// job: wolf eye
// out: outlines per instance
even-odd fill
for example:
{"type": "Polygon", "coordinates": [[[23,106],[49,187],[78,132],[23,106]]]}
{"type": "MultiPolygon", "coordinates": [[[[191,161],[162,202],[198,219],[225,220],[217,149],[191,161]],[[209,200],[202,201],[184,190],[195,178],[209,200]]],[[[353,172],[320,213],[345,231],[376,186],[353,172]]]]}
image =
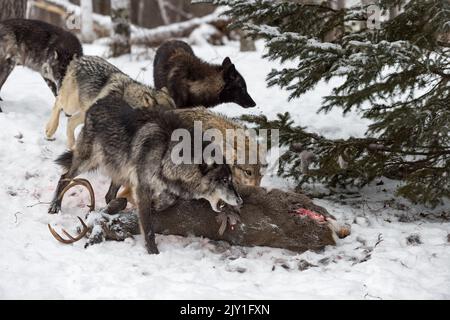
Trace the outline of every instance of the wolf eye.
{"type": "Polygon", "coordinates": [[[229,179],[227,178],[223,178],[222,181],[224,183],[228,183],[229,181],[229,179]]]}
{"type": "Polygon", "coordinates": [[[245,174],[249,176],[252,176],[252,172],[249,170],[245,170],[245,174]]]}

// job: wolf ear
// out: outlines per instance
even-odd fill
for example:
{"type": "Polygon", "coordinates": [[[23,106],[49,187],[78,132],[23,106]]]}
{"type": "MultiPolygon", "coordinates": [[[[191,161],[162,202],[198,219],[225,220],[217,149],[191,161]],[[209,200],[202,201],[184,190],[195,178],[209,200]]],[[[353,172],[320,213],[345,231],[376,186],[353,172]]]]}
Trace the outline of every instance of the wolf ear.
{"type": "Polygon", "coordinates": [[[236,76],[236,69],[234,64],[230,64],[225,67],[224,66],[223,77],[225,80],[233,80],[236,76]]]}
{"type": "Polygon", "coordinates": [[[209,165],[207,163],[203,162],[199,165],[199,167],[200,171],[203,176],[207,174],[209,170],[209,165]]]}
{"type": "Polygon", "coordinates": [[[217,167],[218,166],[216,162],[215,162],[208,164],[207,162],[203,161],[199,166],[200,170],[202,174],[202,175],[206,175],[209,171],[217,167]]]}
{"type": "Polygon", "coordinates": [[[223,61],[222,63],[222,67],[226,68],[228,66],[232,65],[232,63],[229,57],[226,57],[223,61]]]}

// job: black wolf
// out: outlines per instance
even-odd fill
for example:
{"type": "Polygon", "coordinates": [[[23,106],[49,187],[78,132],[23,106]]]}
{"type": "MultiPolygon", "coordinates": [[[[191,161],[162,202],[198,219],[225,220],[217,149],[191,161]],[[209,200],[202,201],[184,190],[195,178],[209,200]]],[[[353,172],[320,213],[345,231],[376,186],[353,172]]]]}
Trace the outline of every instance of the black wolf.
{"type": "Polygon", "coordinates": [[[228,57],[224,59],[221,65],[215,65],[207,63],[196,57],[192,49],[187,43],[180,41],[168,41],[159,47],[156,53],[154,64],[154,82],[156,89],[161,89],[167,87],[178,108],[186,108],[199,106],[212,107],[219,104],[229,102],[233,102],[238,104],[245,108],[254,107],[256,104],[247,92],[247,88],[245,80],[236,69],[235,66],[228,57]]]}
{"type": "Polygon", "coordinates": [[[67,67],[71,61],[75,56],[82,57],[83,51],[80,42],[75,35],[61,28],[38,20],[18,19],[11,19],[0,22],[0,90],[8,77],[16,65],[22,65],[40,73],[45,80],[55,96],[56,96],[66,72],[67,67]]]}
{"type": "Polygon", "coordinates": [[[73,150],[65,153],[57,159],[57,163],[64,167],[66,171],[61,177],[56,190],[55,195],[48,213],[56,213],[60,210],[61,202],[58,196],[71,179],[85,172],[101,168],[112,180],[107,198],[114,199],[121,185],[130,185],[137,203],[141,225],[149,253],[157,253],[151,210],[162,210],[174,204],[177,199],[207,199],[215,211],[221,211],[224,207],[223,201],[232,206],[242,205],[242,200],[233,185],[231,169],[227,164],[175,164],[171,157],[173,149],[177,142],[171,141],[172,130],[183,128],[181,121],[173,111],[166,108],[133,108],[124,101],[116,98],[107,97],[96,102],[87,112],[84,126],[73,150]]]}

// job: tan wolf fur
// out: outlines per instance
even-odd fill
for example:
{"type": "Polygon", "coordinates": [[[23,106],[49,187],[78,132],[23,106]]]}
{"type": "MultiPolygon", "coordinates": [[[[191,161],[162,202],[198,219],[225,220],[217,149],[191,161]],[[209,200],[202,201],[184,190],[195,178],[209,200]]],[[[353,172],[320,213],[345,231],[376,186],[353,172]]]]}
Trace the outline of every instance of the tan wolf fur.
{"type": "MultiPolygon", "coordinates": [[[[186,124],[193,124],[194,121],[201,121],[203,131],[210,129],[216,129],[220,131],[224,139],[226,139],[226,129],[239,130],[245,134],[247,129],[246,127],[234,120],[221,114],[213,112],[203,107],[195,107],[197,108],[185,109],[177,109],[175,111],[186,124]]],[[[238,163],[237,156],[238,152],[244,152],[242,149],[242,145],[237,143],[235,138],[234,141],[234,145],[225,145],[226,141],[224,143],[223,149],[232,150],[232,167],[233,177],[235,182],[242,185],[259,186],[262,178],[263,162],[266,159],[261,159],[258,157],[256,164],[250,164],[248,156],[250,149],[250,137],[245,135],[245,163],[238,163]]],[[[254,141],[256,147],[258,142],[254,141]]]]}

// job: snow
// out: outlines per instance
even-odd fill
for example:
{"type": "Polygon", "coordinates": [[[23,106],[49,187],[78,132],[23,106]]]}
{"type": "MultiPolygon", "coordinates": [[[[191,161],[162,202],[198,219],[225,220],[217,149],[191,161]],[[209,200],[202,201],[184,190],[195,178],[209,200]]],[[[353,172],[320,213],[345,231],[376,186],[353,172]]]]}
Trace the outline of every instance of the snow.
{"type": "MultiPolygon", "coordinates": [[[[325,207],[342,222],[351,224],[353,234],[319,253],[307,252],[301,254],[270,248],[223,248],[204,239],[192,237],[157,236],[160,255],[148,255],[140,237],[122,242],[107,242],[84,249],[84,240],[72,245],[62,245],[51,237],[46,225],[50,224],[58,230],[62,227],[74,233],[78,215],[84,216],[89,196],[81,189],[71,192],[63,204],[63,211],[57,215],[47,215],[47,208],[60,173],[53,161],[65,148],[65,119],[61,119],[55,142],[44,139],[44,130],[54,98],[38,74],[18,66],[6,82],[2,92],[4,114],[0,112],[0,298],[89,299],[109,298],[142,299],[252,299],[403,299],[450,299],[450,251],[447,236],[450,232],[450,222],[438,215],[449,215],[449,204],[430,210],[395,197],[392,190],[398,182],[383,179],[384,185],[371,185],[362,191],[361,196],[348,199],[315,199],[316,203],[325,207]],[[303,272],[298,268],[307,262],[313,266],[303,272]],[[420,243],[408,243],[409,236],[418,237],[420,243]]],[[[197,46],[193,50],[207,61],[219,63],[228,55],[246,80],[249,90],[258,106],[252,109],[245,109],[233,104],[220,105],[214,109],[233,117],[244,113],[265,114],[271,119],[279,112],[291,111],[296,122],[330,138],[361,136],[369,123],[352,112],[343,117],[338,110],[326,114],[317,114],[323,96],[330,92],[337,82],[321,83],[311,92],[288,102],[288,94],[276,87],[266,88],[265,75],[278,64],[261,59],[264,43],[257,41],[258,52],[239,53],[239,43],[232,42],[223,47],[197,46]]],[[[152,84],[152,51],[109,60],[136,79],[152,84]]],[[[89,174],[96,192],[98,209],[102,207],[109,180],[99,174],[89,174]]],[[[267,187],[292,188],[292,182],[278,177],[266,176],[262,183],[267,187]]],[[[86,54],[102,54],[108,49],[99,43],[85,46],[86,54]]]]}
{"type": "Polygon", "coordinates": [[[193,26],[207,24],[220,18],[225,18],[225,15],[223,15],[225,8],[219,7],[212,13],[202,17],[198,17],[190,19],[189,20],[160,26],[152,29],[143,28],[138,26],[133,25],[131,26],[132,36],[132,42],[139,42],[140,39],[149,39],[160,38],[165,36],[168,39],[174,36],[173,34],[181,30],[185,30],[193,26]]]}
{"type": "Polygon", "coordinates": [[[114,10],[116,10],[129,7],[130,5],[130,1],[128,0],[112,0],[111,3],[111,8],[114,10]]]}

